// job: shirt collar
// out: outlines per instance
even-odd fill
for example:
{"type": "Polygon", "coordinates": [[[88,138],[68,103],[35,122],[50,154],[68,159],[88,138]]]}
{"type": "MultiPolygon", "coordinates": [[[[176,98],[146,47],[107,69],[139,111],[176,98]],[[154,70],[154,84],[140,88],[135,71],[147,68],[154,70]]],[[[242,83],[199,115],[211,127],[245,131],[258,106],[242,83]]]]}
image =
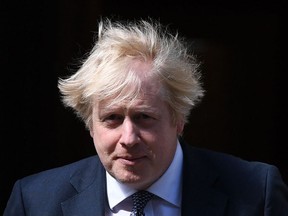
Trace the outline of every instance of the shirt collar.
{"type": "MultiPolygon", "coordinates": [[[[177,140],[177,146],[175,154],[171,164],[163,175],[154,183],[146,190],[175,205],[179,208],[181,206],[182,188],[182,176],[183,154],[182,149],[180,144],[177,140]],[[169,190],[166,189],[169,188],[169,190]]],[[[108,202],[111,209],[136,192],[136,190],[126,185],[119,182],[114,178],[106,171],[106,178],[108,202]]]]}

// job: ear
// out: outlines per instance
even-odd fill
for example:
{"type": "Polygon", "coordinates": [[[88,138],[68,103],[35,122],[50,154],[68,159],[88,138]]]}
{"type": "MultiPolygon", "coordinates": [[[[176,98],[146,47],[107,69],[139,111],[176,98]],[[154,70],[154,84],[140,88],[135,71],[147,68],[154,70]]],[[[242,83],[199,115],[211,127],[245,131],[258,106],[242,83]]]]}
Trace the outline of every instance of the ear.
{"type": "Polygon", "coordinates": [[[184,121],[183,120],[179,120],[176,126],[177,126],[177,134],[180,135],[181,135],[184,129],[184,121]]]}
{"type": "Polygon", "coordinates": [[[92,110],[90,119],[87,123],[87,126],[89,130],[90,134],[90,135],[93,139],[94,136],[93,125],[94,112],[94,108],[92,106],[92,110]]]}
{"type": "Polygon", "coordinates": [[[90,136],[93,138],[94,135],[93,130],[90,129],[90,136]]]}
{"type": "Polygon", "coordinates": [[[90,123],[88,128],[89,128],[90,135],[93,139],[94,135],[93,128],[93,123],[90,123]]]}

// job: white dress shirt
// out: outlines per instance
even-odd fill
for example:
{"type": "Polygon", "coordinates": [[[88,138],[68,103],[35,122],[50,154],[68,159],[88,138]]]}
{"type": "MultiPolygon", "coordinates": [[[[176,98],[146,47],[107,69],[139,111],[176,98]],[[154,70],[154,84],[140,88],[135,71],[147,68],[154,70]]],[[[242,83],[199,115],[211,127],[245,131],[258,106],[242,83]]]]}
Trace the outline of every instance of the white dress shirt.
{"type": "MultiPolygon", "coordinates": [[[[177,140],[177,146],[175,154],[172,162],[167,170],[155,183],[146,190],[156,195],[152,200],[148,202],[144,210],[146,216],[158,216],[162,215],[169,216],[176,216],[181,215],[182,182],[182,176],[183,154],[181,146],[177,140]]],[[[106,210],[105,216],[130,216],[131,211],[132,207],[132,202],[131,195],[136,192],[136,190],[127,186],[127,185],[120,183],[107,172],[106,171],[107,187],[107,191],[109,207],[106,210]]]]}

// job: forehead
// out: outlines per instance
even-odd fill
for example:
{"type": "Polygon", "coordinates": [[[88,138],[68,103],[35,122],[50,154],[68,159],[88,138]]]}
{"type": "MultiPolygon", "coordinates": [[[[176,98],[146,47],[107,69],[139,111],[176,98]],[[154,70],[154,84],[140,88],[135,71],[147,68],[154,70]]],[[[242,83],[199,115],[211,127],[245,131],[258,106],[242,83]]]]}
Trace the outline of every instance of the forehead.
{"type": "Polygon", "coordinates": [[[163,108],[163,107],[165,103],[162,98],[160,90],[160,86],[156,85],[155,86],[155,82],[153,82],[149,83],[143,84],[138,94],[137,95],[129,94],[130,92],[126,90],[126,94],[124,95],[111,97],[98,102],[98,107],[100,110],[107,109],[115,109],[120,108],[129,109],[133,108],[146,109],[152,109],[163,108]]]}

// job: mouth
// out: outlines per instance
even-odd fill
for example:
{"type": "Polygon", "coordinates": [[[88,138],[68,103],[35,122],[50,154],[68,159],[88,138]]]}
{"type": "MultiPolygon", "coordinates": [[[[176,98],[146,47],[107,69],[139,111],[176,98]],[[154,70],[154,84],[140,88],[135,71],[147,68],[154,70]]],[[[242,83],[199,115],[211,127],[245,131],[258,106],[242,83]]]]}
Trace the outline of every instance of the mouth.
{"type": "Polygon", "coordinates": [[[123,156],[125,157],[117,157],[117,160],[121,163],[127,166],[133,166],[143,162],[146,158],[146,156],[131,157],[127,157],[123,156]]]}

